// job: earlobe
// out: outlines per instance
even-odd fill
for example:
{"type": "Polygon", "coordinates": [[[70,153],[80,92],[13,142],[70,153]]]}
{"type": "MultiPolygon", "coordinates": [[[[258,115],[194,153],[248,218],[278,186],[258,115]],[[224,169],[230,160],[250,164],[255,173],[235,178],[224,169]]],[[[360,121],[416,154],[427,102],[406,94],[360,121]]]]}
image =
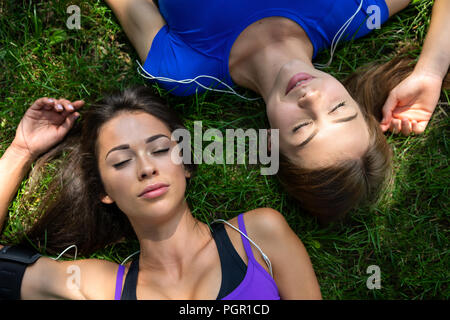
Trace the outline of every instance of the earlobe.
{"type": "Polygon", "coordinates": [[[105,204],[110,204],[114,203],[114,200],[107,195],[106,195],[101,198],[101,202],[105,204]]]}

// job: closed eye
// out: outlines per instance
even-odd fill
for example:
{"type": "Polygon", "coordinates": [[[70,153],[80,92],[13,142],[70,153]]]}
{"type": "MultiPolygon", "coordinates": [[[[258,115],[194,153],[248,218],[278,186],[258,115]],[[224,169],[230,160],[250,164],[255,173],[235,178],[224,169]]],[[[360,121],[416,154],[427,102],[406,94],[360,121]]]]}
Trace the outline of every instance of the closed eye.
{"type": "Polygon", "coordinates": [[[301,128],[310,124],[311,124],[311,121],[307,122],[306,122],[299,125],[293,128],[292,132],[294,133],[301,128]]]}
{"type": "Polygon", "coordinates": [[[122,167],[128,162],[132,159],[128,159],[128,160],[123,161],[113,165],[114,168],[118,169],[122,167]]]}
{"type": "Polygon", "coordinates": [[[161,149],[153,152],[153,154],[158,154],[167,152],[169,149],[170,148],[164,148],[166,149],[161,149]]]}
{"type": "Polygon", "coordinates": [[[345,101],[344,101],[340,103],[333,108],[328,114],[332,114],[334,112],[338,109],[344,106],[345,106],[346,102],[345,104],[345,101]]]}

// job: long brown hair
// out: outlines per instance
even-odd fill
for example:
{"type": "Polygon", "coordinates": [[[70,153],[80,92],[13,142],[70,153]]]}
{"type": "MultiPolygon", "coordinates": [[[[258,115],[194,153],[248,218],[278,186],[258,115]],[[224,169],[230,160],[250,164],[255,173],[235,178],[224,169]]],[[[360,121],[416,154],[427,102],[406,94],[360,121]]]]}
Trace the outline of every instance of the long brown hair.
{"type": "MultiPolygon", "coordinates": [[[[80,254],[89,255],[98,250],[124,239],[137,239],[134,231],[126,215],[114,204],[105,204],[100,201],[101,197],[105,192],[100,175],[97,162],[97,138],[101,127],[107,122],[122,112],[145,112],[154,116],[164,122],[171,131],[184,127],[177,115],[161,100],[149,92],[148,88],[140,87],[126,90],[109,95],[99,103],[91,106],[82,116],[82,120],[71,131],[63,142],[43,156],[38,160],[30,176],[31,184],[30,189],[39,184],[41,169],[52,160],[62,158],[56,169],[56,173],[40,201],[38,212],[43,212],[27,233],[22,242],[31,241],[34,245],[50,254],[56,254],[71,245],[75,244],[80,254]]],[[[195,170],[195,165],[184,165],[191,172],[195,170]]],[[[30,197],[34,196],[31,190],[30,197]]]]}
{"type": "MultiPolygon", "coordinates": [[[[328,223],[345,217],[347,213],[362,203],[375,203],[383,187],[390,181],[391,173],[392,152],[380,127],[379,122],[382,117],[382,108],[391,90],[414,70],[415,61],[409,54],[411,46],[399,52],[396,57],[383,64],[373,63],[362,68],[343,81],[344,85],[355,100],[359,105],[369,130],[370,140],[367,150],[359,159],[343,161],[332,166],[311,170],[293,164],[287,157],[280,155],[280,168],[278,174],[279,180],[289,194],[295,198],[306,211],[315,216],[323,223],[328,223]]],[[[449,78],[448,73],[442,88],[449,88],[449,78]]]]}

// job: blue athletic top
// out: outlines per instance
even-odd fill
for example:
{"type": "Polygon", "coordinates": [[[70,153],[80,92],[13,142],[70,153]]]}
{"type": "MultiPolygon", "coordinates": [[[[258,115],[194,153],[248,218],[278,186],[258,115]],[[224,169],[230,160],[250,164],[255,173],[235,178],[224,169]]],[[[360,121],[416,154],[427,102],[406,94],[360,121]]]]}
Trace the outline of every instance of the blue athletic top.
{"type": "MultiPolygon", "coordinates": [[[[154,76],[178,80],[193,79],[200,75],[214,76],[230,86],[235,86],[229,72],[228,65],[231,48],[239,34],[249,25],[264,18],[275,16],[281,16],[292,20],[300,25],[309,37],[314,49],[313,58],[320,50],[330,47],[334,37],[338,31],[357,10],[362,0],[216,0],[212,1],[192,0],[159,0],[159,6],[160,12],[167,24],[161,28],[155,37],[143,67],[145,71],[154,76]]],[[[379,8],[381,24],[389,18],[389,12],[385,0],[363,0],[362,8],[358,12],[347,29],[342,40],[362,37],[372,31],[367,27],[366,18],[377,12],[368,7],[375,5],[379,8]]],[[[162,81],[157,80],[159,84],[176,95],[183,96],[194,94],[206,90],[193,83],[181,84],[162,81]]],[[[215,80],[208,78],[201,78],[196,81],[207,87],[226,88],[215,80]]]]}

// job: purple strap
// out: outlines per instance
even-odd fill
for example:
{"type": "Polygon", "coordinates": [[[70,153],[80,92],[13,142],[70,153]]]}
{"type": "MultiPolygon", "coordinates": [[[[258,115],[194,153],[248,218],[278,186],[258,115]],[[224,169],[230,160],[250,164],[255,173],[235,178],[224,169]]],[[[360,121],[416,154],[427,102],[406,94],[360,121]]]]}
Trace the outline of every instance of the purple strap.
{"type": "Polygon", "coordinates": [[[115,296],[115,300],[121,300],[123,278],[125,267],[124,265],[119,265],[119,268],[117,274],[116,281],[115,296]]]}
{"type": "MultiPolygon", "coordinates": [[[[251,261],[257,263],[255,259],[252,251],[250,242],[249,241],[246,237],[241,234],[241,236],[245,251],[249,260],[253,260],[251,261]]],[[[238,217],[238,222],[239,228],[244,234],[248,236],[245,226],[244,220],[243,218],[243,214],[241,213],[238,217]]]]}
{"type": "Polygon", "coordinates": [[[250,242],[244,235],[248,236],[244,223],[243,214],[238,215],[238,222],[242,240],[248,259],[247,273],[243,281],[229,294],[221,300],[279,300],[280,298],[276,283],[266,270],[255,260],[250,242]]]}

